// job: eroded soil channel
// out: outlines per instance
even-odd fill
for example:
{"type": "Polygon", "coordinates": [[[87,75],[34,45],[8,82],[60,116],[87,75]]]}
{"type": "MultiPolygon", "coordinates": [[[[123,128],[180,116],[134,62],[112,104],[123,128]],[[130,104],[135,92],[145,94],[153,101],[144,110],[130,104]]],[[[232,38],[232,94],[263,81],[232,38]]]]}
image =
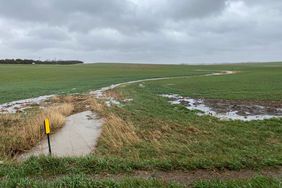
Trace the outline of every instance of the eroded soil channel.
{"type": "MultiPolygon", "coordinates": [[[[84,111],[67,117],[65,126],[60,130],[56,132],[56,134],[51,135],[51,142],[52,154],[59,157],[74,156],[81,156],[89,154],[94,150],[97,141],[99,136],[100,136],[101,130],[103,123],[103,119],[98,118],[96,114],[90,111],[84,111]]],[[[47,140],[46,139],[41,142],[34,148],[30,151],[24,154],[19,158],[25,159],[31,156],[48,155],[49,153],[47,140]]]]}
{"type": "Polygon", "coordinates": [[[218,118],[222,120],[240,120],[244,121],[261,120],[275,118],[282,118],[282,101],[267,101],[245,100],[235,100],[213,99],[196,99],[188,97],[184,97],[176,94],[163,94],[162,97],[168,98],[171,104],[179,104],[184,105],[187,109],[192,110],[198,110],[198,115],[210,115],[218,118]]]}

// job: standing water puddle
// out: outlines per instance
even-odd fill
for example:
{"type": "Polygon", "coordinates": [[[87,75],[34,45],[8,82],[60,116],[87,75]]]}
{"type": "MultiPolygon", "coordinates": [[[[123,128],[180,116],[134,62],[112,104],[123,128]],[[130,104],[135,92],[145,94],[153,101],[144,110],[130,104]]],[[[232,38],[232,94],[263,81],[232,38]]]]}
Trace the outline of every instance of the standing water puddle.
{"type": "Polygon", "coordinates": [[[162,97],[168,98],[171,104],[180,104],[184,105],[187,109],[192,110],[198,110],[198,115],[210,115],[218,118],[222,120],[240,120],[244,121],[261,120],[275,118],[275,117],[280,118],[282,117],[282,104],[271,102],[268,104],[264,102],[264,104],[254,104],[254,102],[234,101],[226,100],[204,99],[195,99],[187,97],[183,97],[176,94],[163,94],[162,97]]]}
{"type": "Polygon", "coordinates": [[[33,105],[38,105],[43,102],[49,99],[55,95],[47,95],[45,96],[41,96],[33,98],[26,99],[15,101],[10,102],[2,104],[0,104],[0,114],[9,113],[15,113],[19,111],[22,111],[26,109],[31,107],[33,105]]]}
{"type": "MultiPolygon", "coordinates": [[[[65,126],[61,129],[56,132],[56,134],[50,135],[52,154],[59,157],[68,156],[82,156],[91,153],[94,149],[99,136],[100,137],[103,120],[97,118],[96,114],[90,111],[87,111],[79,113],[67,117],[65,126]]],[[[44,155],[48,155],[49,149],[48,151],[48,146],[47,139],[45,139],[37,146],[27,153],[22,155],[20,158],[23,159],[33,156],[44,155]]]]}

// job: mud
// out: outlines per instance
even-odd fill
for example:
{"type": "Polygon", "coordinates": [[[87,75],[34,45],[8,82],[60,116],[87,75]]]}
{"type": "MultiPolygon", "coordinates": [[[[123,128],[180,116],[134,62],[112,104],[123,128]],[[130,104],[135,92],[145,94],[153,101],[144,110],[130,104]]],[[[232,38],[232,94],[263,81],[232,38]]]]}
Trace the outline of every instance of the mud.
{"type": "Polygon", "coordinates": [[[240,120],[244,121],[261,120],[275,118],[282,118],[282,101],[272,101],[240,100],[234,100],[212,99],[195,99],[187,97],[183,97],[175,94],[169,95],[160,95],[167,98],[168,98],[171,104],[180,104],[184,105],[187,109],[200,111],[197,115],[210,115],[218,118],[222,120],[240,120]]]}
{"type": "Polygon", "coordinates": [[[242,116],[255,115],[262,115],[262,114],[278,116],[282,116],[282,101],[278,102],[279,101],[254,101],[238,100],[234,101],[230,100],[212,99],[205,99],[204,102],[207,106],[211,106],[212,110],[214,110],[218,113],[223,113],[227,111],[237,111],[237,114],[242,116]]]}

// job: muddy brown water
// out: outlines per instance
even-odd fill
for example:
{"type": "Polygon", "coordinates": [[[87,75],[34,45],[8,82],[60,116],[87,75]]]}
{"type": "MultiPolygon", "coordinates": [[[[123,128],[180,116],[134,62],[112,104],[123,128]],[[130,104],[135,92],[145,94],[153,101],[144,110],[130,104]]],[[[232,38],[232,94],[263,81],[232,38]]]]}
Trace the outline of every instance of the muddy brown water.
{"type": "MultiPolygon", "coordinates": [[[[54,134],[50,136],[51,143],[52,155],[60,157],[70,156],[81,156],[89,154],[95,149],[96,143],[101,133],[102,123],[103,125],[103,120],[98,118],[96,114],[90,111],[86,111],[84,112],[78,113],[70,116],[66,118],[66,122],[65,126],[54,134]]],[[[47,139],[45,139],[41,142],[34,148],[21,156],[20,155],[20,159],[25,159],[31,156],[45,155],[49,155],[48,144],[47,139]]]]}

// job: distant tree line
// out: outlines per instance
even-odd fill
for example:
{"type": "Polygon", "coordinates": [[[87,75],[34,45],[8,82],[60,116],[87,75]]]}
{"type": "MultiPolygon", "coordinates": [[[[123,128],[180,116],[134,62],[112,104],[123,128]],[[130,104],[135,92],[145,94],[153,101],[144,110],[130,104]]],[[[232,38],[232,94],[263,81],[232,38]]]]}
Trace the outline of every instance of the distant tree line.
{"type": "Polygon", "coordinates": [[[0,64],[58,64],[62,65],[69,64],[80,64],[84,63],[82,61],[74,60],[47,60],[43,61],[39,60],[23,59],[0,59],[0,64]]]}

